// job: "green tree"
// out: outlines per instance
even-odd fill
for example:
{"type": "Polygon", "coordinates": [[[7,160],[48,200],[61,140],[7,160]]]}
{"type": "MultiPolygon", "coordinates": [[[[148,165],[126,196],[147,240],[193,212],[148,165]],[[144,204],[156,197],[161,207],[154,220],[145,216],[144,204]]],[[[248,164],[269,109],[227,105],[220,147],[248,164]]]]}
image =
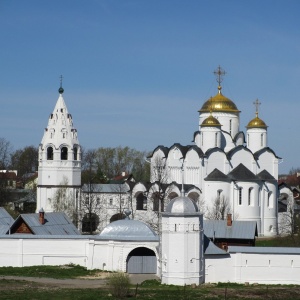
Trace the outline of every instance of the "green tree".
{"type": "Polygon", "coordinates": [[[29,173],[35,172],[38,168],[38,148],[33,146],[27,146],[25,147],[17,150],[12,153],[11,158],[11,169],[14,169],[18,171],[18,176],[21,177],[26,174],[29,173]]]}

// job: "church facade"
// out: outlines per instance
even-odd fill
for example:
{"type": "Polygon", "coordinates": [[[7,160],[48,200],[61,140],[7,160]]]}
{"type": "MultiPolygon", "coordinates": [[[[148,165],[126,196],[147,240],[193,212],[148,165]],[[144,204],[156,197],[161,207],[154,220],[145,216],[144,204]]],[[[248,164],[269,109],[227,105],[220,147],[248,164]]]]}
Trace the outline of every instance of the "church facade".
{"type": "Polygon", "coordinates": [[[163,178],[165,183],[170,184],[174,182],[188,186],[192,185],[198,188],[198,204],[206,219],[218,219],[226,217],[226,213],[231,213],[234,219],[238,220],[257,221],[259,235],[271,236],[277,234],[278,163],[280,159],[273,150],[268,147],[267,140],[267,125],[258,117],[258,110],[259,100],[256,101],[256,114],[246,127],[246,132],[240,131],[240,112],[234,102],[222,94],[222,76],[225,72],[219,67],[215,72],[218,77],[218,93],[206,101],[199,110],[199,129],[194,133],[193,144],[185,146],[177,143],[170,147],[158,146],[151,155],[151,181],[156,182],[163,178]]]}

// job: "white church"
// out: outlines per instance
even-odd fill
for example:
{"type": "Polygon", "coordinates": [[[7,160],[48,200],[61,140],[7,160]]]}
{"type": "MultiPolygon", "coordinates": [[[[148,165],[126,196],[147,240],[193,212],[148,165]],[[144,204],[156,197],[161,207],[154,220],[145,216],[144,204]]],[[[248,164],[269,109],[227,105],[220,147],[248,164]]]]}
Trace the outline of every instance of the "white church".
{"type": "Polygon", "coordinates": [[[219,67],[215,72],[219,86],[217,94],[206,101],[199,110],[199,130],[194,133],[193,145],[184,146],[177,143],[170,147],[159,146],[154,150],[151,158],[152,176],[151,181],[156,182],[158,173],[157,167],[165,166],[167,171],[164,175],[167,183],[175,182],[181,184],[192,185],[198,188],[198,204],[206,218],[214,219],[220,211],[216,211],[216,205],[220,200],[226,207],[227,213],[231,213],[234,219],[256,221],[259,235],[270,236],[277,234],[278,163],[280,159],[273,150],[268,147],[267,140],[267,125],[258,117],[258,110],[259,100],[256,101],[256,116],[247,124],[245,133],[240,130],[240,112],[234,102],[222,94],[221,81],[225,72],[219,67]]]}

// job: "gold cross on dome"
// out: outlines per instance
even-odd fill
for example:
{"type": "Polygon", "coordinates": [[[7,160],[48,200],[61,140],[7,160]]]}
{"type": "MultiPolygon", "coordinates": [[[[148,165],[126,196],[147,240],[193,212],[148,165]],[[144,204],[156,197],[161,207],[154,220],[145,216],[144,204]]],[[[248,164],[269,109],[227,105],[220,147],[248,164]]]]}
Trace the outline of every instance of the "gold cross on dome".
{"type": "Polygon", "coordinates": [[[259,106],[261,105],[261,101],[260,103],[258,99],[255,99],[257,100],[252,103],[255,105],[256,111],[256,116],[258,116],[259,106]]]}
{"type": "Polygon", "coordinates": [[[213,72],[216,75],[217,79],[216,79],[220,87],[221,82],[223,81],[223,77],[226,73],[220,66],[219,64],[218,68],[213,72]]]}

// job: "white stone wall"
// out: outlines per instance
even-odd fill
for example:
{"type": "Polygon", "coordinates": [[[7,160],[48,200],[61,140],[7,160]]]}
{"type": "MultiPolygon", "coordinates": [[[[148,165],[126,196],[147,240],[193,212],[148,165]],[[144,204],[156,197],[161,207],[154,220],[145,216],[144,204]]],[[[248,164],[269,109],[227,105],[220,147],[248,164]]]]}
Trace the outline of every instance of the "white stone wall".
{"type": "MultiPolygon", "coordinates": [[[[145,247],[153,250],[158,258],[158,242],[126,241],[109,241],[99,240],[89,237],[79,237],[59,238],[54,236],[50,238],[24,237],[12,237],[6,236],[0,238],[0,266],[10,266],[17,267],[41,265],[60,265],[72,263],[86,267],[89,269],[100,269],[112,271],[126,271],[126,261],[129,253],[134,249],[138,247],[145,247]]],[[[269,253],[263,250],[262,253],[230,253],[227,255],[205,255],[205,283],[225,282],[271,284],[300,284],[300,254],[273,253],[269,253]]],[[[184,270],[188,270],[192,271],[188,267],[183,265],[184,270]]],[[[289,248],[290,252],[294,248],[289,248]]]]}
{"type": "Polygon", "coordinates": [[[292,254],[250,253],[231,253],[230,256],[226,257],[210,255],[205,257],[205,268],[206,274],[205,281],[206,283],[229,282],[242,283],[249,282],[250,284],[254,283],[265,284],[300,284],[300,254],[292,254]]]}

